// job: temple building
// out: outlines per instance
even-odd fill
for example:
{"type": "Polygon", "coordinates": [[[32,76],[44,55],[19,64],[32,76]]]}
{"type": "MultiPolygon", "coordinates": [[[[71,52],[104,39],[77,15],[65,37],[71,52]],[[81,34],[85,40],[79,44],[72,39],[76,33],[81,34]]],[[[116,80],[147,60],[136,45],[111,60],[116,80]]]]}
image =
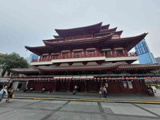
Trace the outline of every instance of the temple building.
{"type": "Polygon", "coordinates": [[[107,87],[108,93],[139,94],[147,94],[147,88],[145,83],[145,79],[149,77],[155,77],[155,75],[150,72],[160,68],[160,64],[131,64],[139,58],[135,52],[129,52],[134,46],[144,39],[147,34],[148,33],[144,33],[136,36],[121,38],[122,31],[116,31],[117,27],[113,28],[109,28],[110,25],[102,25],[102,23],[97,24],[83,27],[67,29],[55,29],[58,35],[54,35],[54,38],[45,40],[43,40],[45,46],[41,46],[33,47],[25,46],[26,49],[39,56],[39,60],[33,60],[31,63],[32,67],[24,69],[12,69],[12,72],[17,73],[23,76],[12,77],[12,79],[17,86],[19,81],[25,83],[27,88],[33,88],[34,91],[40,91],[44,88],[51,91],[73,91],[75,85],[77,85],[79,92],[98,92],[101,85],[105,85],[107,87]]]}

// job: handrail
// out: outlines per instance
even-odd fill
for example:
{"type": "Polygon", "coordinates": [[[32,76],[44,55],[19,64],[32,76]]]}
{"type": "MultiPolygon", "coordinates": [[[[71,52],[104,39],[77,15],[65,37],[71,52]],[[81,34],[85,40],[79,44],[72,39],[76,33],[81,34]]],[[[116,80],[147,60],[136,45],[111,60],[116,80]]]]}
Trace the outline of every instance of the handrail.
{"type": "Polygon", "coordinates": [[[68,56],[62,56],[64,57],[60,56],[59,56],[55,58],[49,58],[51,57],[41,60],[43,59],[36,60],[32,60],[32,62],[40,62],[49,61],[57,59],[66,59],[81,58],[96,57],[104,57],[108,58],[119,57],[132,57],[137,56],[137,53],[135,52],[129,52],[128,54],[122,53],[124,54],[113,54],[103,55],[99,53],[99,54],[84,55],[80,55],[68,56]]]}

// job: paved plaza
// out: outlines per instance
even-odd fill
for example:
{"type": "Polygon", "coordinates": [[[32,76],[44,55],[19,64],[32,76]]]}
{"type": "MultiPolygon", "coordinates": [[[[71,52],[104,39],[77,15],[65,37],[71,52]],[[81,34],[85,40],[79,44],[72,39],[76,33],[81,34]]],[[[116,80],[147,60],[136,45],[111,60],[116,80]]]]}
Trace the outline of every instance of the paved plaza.
{"type": "Polygon", "coordinates": [[[30,99],[53,100],[62,100],[79,101],[98,102],[116,102],[129,103],[127,102],[134,103],[151,103],[160,104],[160,91],[158,88],[157,90],[157,94],[156,92],[155,96],[143,95],[137,94],[133,95],[125,94],[111,94],[107,95],[107,99],[102,99],[102,95],[97,93],[79,93],[79,92],[75,95],[72,94],[72,92],[53,92],[50,94],[49,95],[46,91],[45,93],[39,92],[25,92],[25,93],[21,91],[19,92],[15,92],[15,98],[20,99],[30,99]]]}
{"type": "Polygon", "coordinates": [[[66,101],[46,100],[34,100],[16,99],[12,99],[10,103],[5,103],[5,102],[4,98],[0,104],[0,119],[3,120],[55,120],[160,120],[160,104],[147,104],[127,103],[119,103],[99,102],[94,102],[74,101],[66,101]]]}

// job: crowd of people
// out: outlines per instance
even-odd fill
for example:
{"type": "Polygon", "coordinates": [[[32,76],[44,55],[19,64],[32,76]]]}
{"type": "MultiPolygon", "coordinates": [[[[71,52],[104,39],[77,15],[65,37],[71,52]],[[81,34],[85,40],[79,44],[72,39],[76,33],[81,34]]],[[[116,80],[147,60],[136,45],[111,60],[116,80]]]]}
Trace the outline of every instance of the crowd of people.
{"type": "Polygon", "coordinates": [[[14,94],[14,90],[13,86],[9,87],[8,86],[4,86],[0,91],[0,103],[4,97],[4,95],[8,95],[7,96],[6,102],[9,103],[10,99],[11,98],[12,98],[14,94]]]}

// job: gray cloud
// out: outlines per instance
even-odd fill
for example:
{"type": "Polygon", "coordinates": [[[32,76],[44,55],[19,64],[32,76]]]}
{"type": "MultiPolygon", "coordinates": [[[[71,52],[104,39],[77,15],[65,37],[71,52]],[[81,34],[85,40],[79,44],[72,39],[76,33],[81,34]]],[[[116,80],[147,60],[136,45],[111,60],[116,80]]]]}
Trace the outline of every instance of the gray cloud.
{"type": "Polygon", "coordinates": [[[160,30],[159,26],[160,26],[160,0],[136,0],[132,1],[128,0],[78,0],[80,1],[74,0],[20,0],[12,1],[6,0],[4,1],[0,1],[0,53],[10,53],[15,52],[25,57],[29,56],[30,52],[25,50],[24,45],[33,46],[38,46],[43,45],[43,39],[53,38],[52,34],[56,34],[54,29],[59,28],[67,29],[68,28],[79,27],[94,24],[101,22],[104,24],[111,24],[110,28],[111,27],[118,27],[118,30],[124,30],[122,36],[125,37],[137,35],[145,32],[149,32],[146,38],[149,47],[154,56],[160,56],[159,50],[160,40],[159,34],[160,30]]]}

